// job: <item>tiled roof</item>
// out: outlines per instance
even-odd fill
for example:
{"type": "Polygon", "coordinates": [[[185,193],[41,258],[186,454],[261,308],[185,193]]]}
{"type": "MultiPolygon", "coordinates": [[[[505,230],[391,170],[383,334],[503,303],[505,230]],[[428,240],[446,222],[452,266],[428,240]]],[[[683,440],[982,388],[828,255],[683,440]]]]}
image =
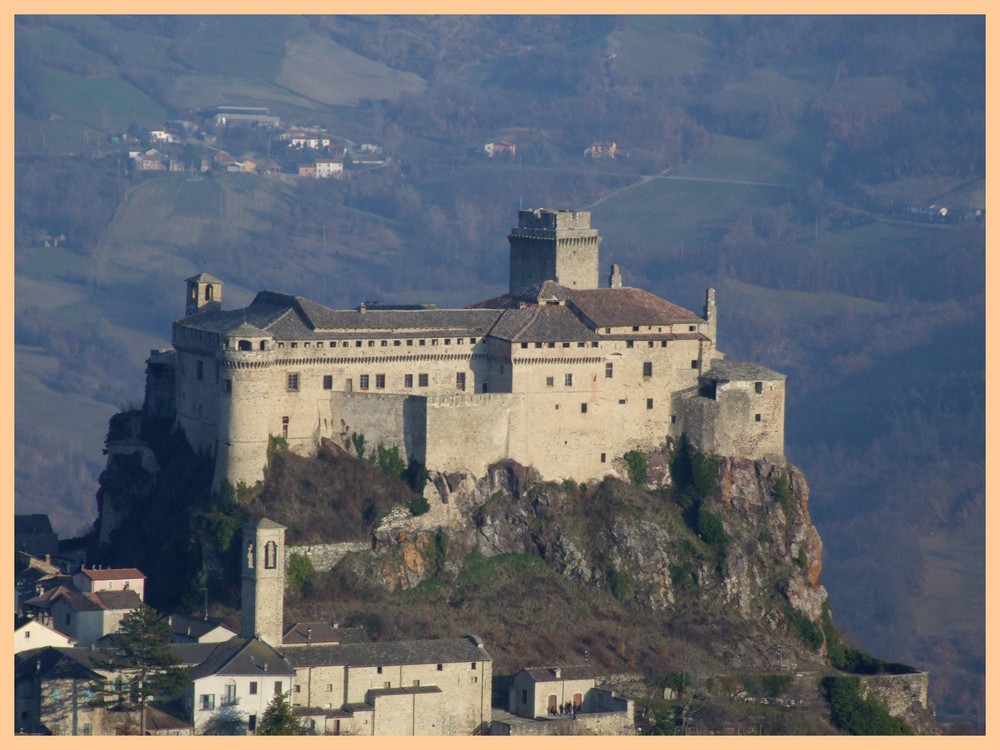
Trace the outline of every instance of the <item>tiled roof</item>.
{"type": "Polygon", "coordinates": [[[641,289],[624,287],[570,291],[570,304],[574,306],[598,327],[616,327],[636,325],[667,325],[678,322],[703,320],[700,316],[688,310],[641,289]]]}
{"type": "Polygon", "coordinates": [[[92,652],[88,649],[74,648],[56,648],[51,646],[21,652],[15,655],[15,676],[25,678],[35,674],[54,679],[66,678],[83,679],[97,679],[101,676],[94,671],[93,655],[100,652],[92,652]]]}
{"type": "Polygon", "coordinates": [[[101,609],[110,610],[129,610],[134,609],[142,605],[142,600],[134,590],[126,589],[127,590],[103,591],[84,594],[87,597],[97,601],[101,609]]]}
{"type": "Polygon", "coordinates": [[[733,361],[726,359],[713,359],[709,370],[703,377],[711,380],[722,381],[746,381],[785,380],[785,375],[754,363],[733,361]]]}
{"type": "Polygon", "coordinates": [[[563,305],[542,304],[506,310],[488,334],[492,337],[513,342],[530,341],[560,342],[597,340],[598,336],[575,315],[572,310],[563,305]]]}
{"type": "Polygon", "coordinates": [[[483,336],[500,314],[500,310],[443,309],[415,307],[411,309],[388,308],[335,310],[304,298],[271,291],[261,291],[248,307],[237,310],[200,312],[178,321],[178,325],[221,334],[235,335],[247,325],[280,339],[305,339],[356,334],[363,331],[370,335],[376,335],[380,332],[398,334],[402,333],[483,336]]]}
{"type": "Polygon", "coordinates": [[[119,569],[109,568],[104,569],[84,569],[80,572],[89,579],[96,581],[119,580],[140,578],[145,580],[146,576],[142,572],[134,568],[123,568],[119,569]]]}
{"type": "Polygon", "coordinates": [[[237,637],[216,645],[207,658],[191,670],[191,678],[196,679],[216,675],[256,675],[263,674],[283,676],[294,676],[294,671],[285,659],[267,644],[260,640],[241,637],[237,637]]]}
{"type": "Polygon", "coordinates": [[[282,643],[286,645],[314,644],[325,643],[348,643],[371,642],[365,630],[359,627],[345,628],[334,627],[324,622],[308,622],[306,623],[297,623],[287,628],[283,636],[282,643]]]}
{"type": "Polygon", "coordinates": [[[293,667],[340,666],[396,666],[394,665],[492,661],[492,657],[485,650],[474,643],[470,635],[463,638],[423,640],[395,641],[313,646],[306,649],[298,648],[288,649],[284,655],[293,667]]]}
{"type": "Polygon", "coordinates": [[[169,616],[168,620],[173,633],[178,635],[199,638],[215,629],[225,627],[217,622],[200,618],[195,618],[184,615],[174,614],[169,616]]]}
{"type": "Polygon", "coordinates": [[[584,665],[578,665],[574,666],[550,667],[540,667],[526,668],[523,670],[535,683],[544,682],[549,682],[565,680],[574,680],[593,679],[593,672],[590,666],[584,665]],[[560,676],[556,677],[556,670],[559,670],[560,676]]]}
{"type": "Polygon", "coordinates": [[[384,696],[437,693],[443,692],[440,687],[432,685],[422,686],[404,686],[392,688],[379,688],[371,689],[367,692],[375,697],[384,696]]]}
{"type": "Polygon", "coordinates": [[[221,280],[207,273],[202,272],[185,280],[187,282],[197,282],[221,284],[221,280]]]}

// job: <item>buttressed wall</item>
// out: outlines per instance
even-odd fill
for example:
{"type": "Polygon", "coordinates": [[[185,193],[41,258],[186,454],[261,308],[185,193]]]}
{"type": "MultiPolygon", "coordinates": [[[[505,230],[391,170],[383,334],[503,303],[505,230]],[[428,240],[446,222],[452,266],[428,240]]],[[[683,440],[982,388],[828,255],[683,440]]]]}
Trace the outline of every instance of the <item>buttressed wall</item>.
{"type": "Polygon", "coordinates": [[[642,290],[622,285],[617,269],[610,289],[597,287],[597,248],[600,240],[587,212],[521,211],[518,228],[511,233],[511,285],[529,280],[527,286],[462,309],[376,307],[335,310],[294,295],[263,291],[243,310],[222,310],[222,282],[204,273],[188,280],[186,303],[191,313],[173,325],[173,351],[154,353],[148,366],[147,403],[159,413],[171,409],[193,447],[216,458],[215,483],[252,484],[263,477],[269,436],[281,436],[297,452],[312,453],[324,437],[346,445],[352,433],[364,434],[367,445],[397,446],[432,470],[482,472],[490,463],[507,457],[536,468],[546,478],[596,479],[613,472],[613,461],[632,448],[651,449],[684,432],[704,451],[752,458],[783,457],[785,376],[754,364],[729,362],[716,348],[715,290],[708,290],[701,315],[642,290]],[[551,270],[569,285],[543,277],[551,270]],[[173,399],[163,391],[173,385],[173,399]]]}

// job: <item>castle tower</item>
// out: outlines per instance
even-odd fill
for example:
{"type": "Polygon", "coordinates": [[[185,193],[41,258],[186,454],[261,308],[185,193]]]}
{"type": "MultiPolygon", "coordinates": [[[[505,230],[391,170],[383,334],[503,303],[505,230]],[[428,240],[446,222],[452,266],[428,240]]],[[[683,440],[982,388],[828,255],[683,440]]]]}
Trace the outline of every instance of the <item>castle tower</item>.
{"type": "Polygon", "coordinates": [[[243,531],[241,625],[240,635],[246,637],[256,637],[274,647],[280,647],[283,633],[283,601],[285,574],[284,551],[284,527],[266,518],[244,524],[243,531]]]}
{"type": "Polygon", "coordinates": [[[190,315],[203,310],[214,310],[221,308],[222,292],[222,281],[211,275],[204,272],[185,280],[187,285],[185,315],[190,315]]]}
{"type": "Polygon", "coordinates": [[[519,210],[518,228],[512,229],[508,237],[510,248],[510,291],[515,292],[550,279],[566,287],[578,289],[597,289],[599,284],[598,252],[601,239],[597,230],[590,227],[590,212],[543,209],[519,210]]]}

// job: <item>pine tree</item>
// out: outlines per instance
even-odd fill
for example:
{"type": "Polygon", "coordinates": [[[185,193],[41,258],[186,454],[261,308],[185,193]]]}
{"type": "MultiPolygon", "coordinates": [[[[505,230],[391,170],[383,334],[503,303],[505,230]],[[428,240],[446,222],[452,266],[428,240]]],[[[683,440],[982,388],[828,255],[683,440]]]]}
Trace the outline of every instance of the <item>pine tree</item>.
{"type": "Polygon", "coordinates": [[[145,707],[150,697],[174,698],[180,695],[188,681],[188,670],[179,666],[180,658],[170,650],[171,629],[167,618],[148,605],[142,604],[123,619],[111,645],[103,650],[104,654],[98,661],[100,668],[121,674],[131,683],[132,689],[121,698],[139,706],[144,730],[145,707]]]}
{"type": "Polygon", "coordinates": [[[302,735],[302,726],[282,693],[277,693],[274,697],[262,716],[256,730],[256,735],[302,735]]]}

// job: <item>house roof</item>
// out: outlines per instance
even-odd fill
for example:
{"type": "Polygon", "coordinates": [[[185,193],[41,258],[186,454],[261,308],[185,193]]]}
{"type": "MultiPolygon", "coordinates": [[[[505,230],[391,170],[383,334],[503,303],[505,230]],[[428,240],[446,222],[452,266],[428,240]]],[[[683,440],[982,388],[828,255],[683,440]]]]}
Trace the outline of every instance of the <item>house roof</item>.
{"type": "Polygon", "coordinates": [[[45,609],[51,608],[60,600],[65,600],[69,607],[75,612],[109,610],[131,610],[141,606],[142,601],[134,590],[91,592],[82,592],[75,589],[60,585],[47,590],[42,594],[26,601],[25,604],[45,609]]]}
{"type": "Polygon", "coordinates": [[[440,687],[433,685],[419,686],[403,686],[392,688],[377,688],[371,689],[367,692],[374,697],[385,696],[409,695],[435,693],[439,693],[443,692],[440,687]]]}
{"type": "Polygon", "coordinates": [[[261,675],[294,676],[294,671],[287,661],[270,646],[261,640],[242,637],[236,637],[216,645],[205,660],[191,670],[191,679],[198,679],[214,675],[223,676],[230,675],[234,676],[261,675]]]}
{"type": "Polygon", "coordinates": [[[531,341],[552,342],[589,341],[599,340],[597,334],[580,320],[572,310],[561,304],[542,304],[504,311],[489,333],[492,337],[513,342],[531,341]]]}
{"type": "Polygon", "coordinates": [[[491,657],[475,636],[467,636],[462,638],[394,641],[311,646],[307,648],[298,648],[286,650],[285,657],[291,665],[297,668],[340,665],[352,667],[465,662],[492,661],[491,657]]]}
{"type": "Polygon", "coordinates": [[[60,648],[48,646],[41,648],[24,651],[15,655],[15,677],[24,678],[37,674],[45,678],[54,679],[103,679],[96,670],[95,657],[99,652],[83,648],[60,648]]]}
{"type": "Polygon", "coordinates": [[[591,667],[587,665],[570,666],[534,667],[521,670],[525,673],[536,683],[569,680],[585,680],[594,678],[593,672],[591,667]],[[555,676],[558,669],[559,677],[555,676]]]}
{"type": "Polygon", "coordinates": [[[105,568],[103,569],[84,569],[80,571],[82,575],[94,581],[123,580],[140,578],[145,580],[146,576],[136,568],[105,568]]]}
{"type": "MultiPolygon", "coordinates": [[[[220,623],[212,620],[208,620],[200,618],[195,618],[179,614],[172,614],[167,618],[173,634],[184,636],[189,636],[194,638],[198,638],[218,628],[228,629],[220,623]]],[[[237,635],[233,631],[232,635],[237,635]]]]}
{"type": "Polygon", "coordinates": [[[725,359],[713,359],[709,370],[702,376],[706,379],[725,382],[732,381],[746,381],[785,380],[785,375],[754,363],[742,362],[725,359]]]}
{"type": "Polygon", "coordinates": [[[359,627],[345,628],[336,627],[324,622],[306,622],[293,624],[285,630],[282,641],[283,645],[295,645],[328,643],[332,644],[341,643],[348,643],[369,642],[370,640],[364,629],[359,627]]]}

